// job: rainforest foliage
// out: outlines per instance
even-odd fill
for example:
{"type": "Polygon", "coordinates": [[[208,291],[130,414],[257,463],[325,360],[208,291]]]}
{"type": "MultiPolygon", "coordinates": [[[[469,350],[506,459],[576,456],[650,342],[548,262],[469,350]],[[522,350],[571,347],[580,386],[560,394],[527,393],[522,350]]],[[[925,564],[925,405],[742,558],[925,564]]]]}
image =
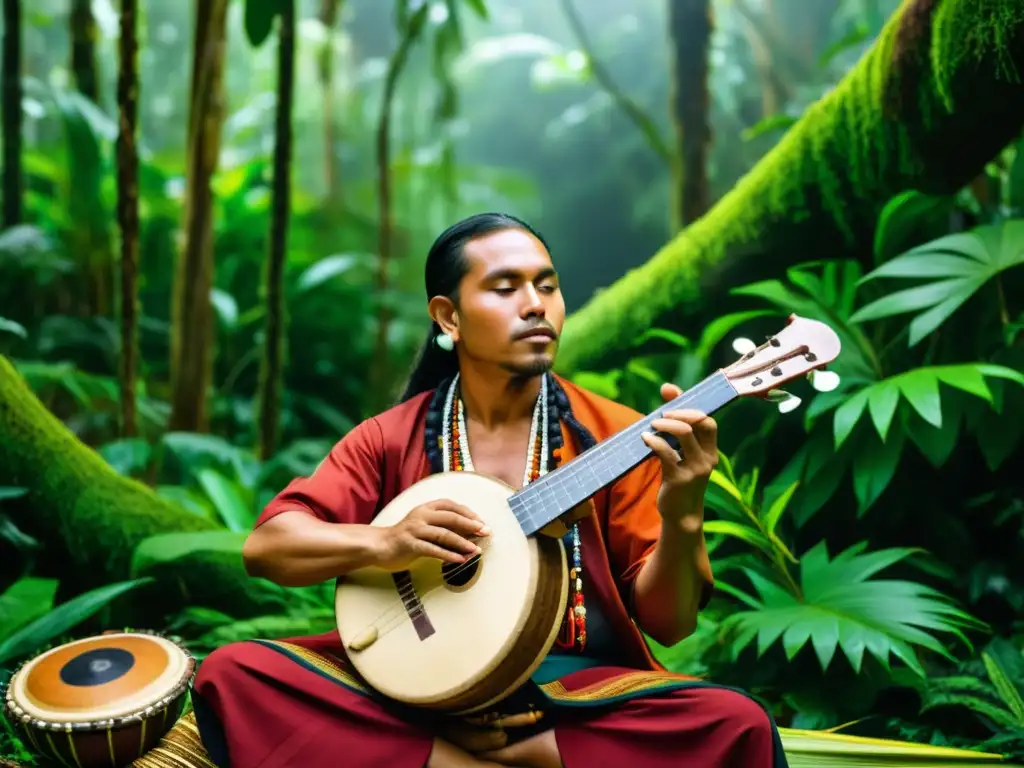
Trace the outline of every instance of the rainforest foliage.
{"type": "MultiPolygon", "coordinates": [[[[842,337],[837,387],[798,381],[783,404],[745,397],[718,414],[722,455],[708,492],[706,529],[717,589],[694,634],[672,649],[651,645],[666,666],[750,690],[768,704],[778,724],[1024,756],[1024,503],[1019,459],[1024,423],[1024,15],[1012,0],[815,0],[636,0],[487,2],[483,0],[197,0],[187,3],[6,0],[2,28],[3,227],[0,231],[0,680],[46,646],[122,624],[176,632],[199,657],[228,641],[324,632],[334,627],[332,585],[287,591],[245,576],[240,547],[263,505],[293,477],[308,474],[355,423],[390,403],[427,329],[421,267],[432,238],[460,215],[503,209],[534,221],[550,241],[571,313],[559,365],[579,384],[647,413],[658,405],[662,381],[691,387],[797,314],[827,322],[842,337]]],[[[33,763],[11,731],[0,730],[0,756],[33,763]]]]}

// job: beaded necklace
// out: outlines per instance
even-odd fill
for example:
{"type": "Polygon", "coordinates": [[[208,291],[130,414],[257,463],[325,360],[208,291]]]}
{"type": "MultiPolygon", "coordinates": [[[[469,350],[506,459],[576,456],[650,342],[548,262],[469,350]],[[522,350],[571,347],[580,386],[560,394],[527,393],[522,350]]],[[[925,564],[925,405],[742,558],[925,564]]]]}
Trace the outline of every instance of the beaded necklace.
{"type": "MultiPolygon", "coordinates": [[[[474,471],[468,443],[464,404],[457,394],[459,375],[455,374],[447,392],[443,412],[441,446],[444,471],[474,471]]],[[[561,648],[584,650],[586,643],[586,609],[583,595],[581,542],[577,522],[571,528],[572,551],[571,555],[570,586],[572,593],[564,628],[556,642],[561,648]]],[[[541,391],[534,408],[523,480],[524,487],[546,473],[548,468],[549,444],[549,417],[547,405],[547,376],[541,378],[541,391]]]]}

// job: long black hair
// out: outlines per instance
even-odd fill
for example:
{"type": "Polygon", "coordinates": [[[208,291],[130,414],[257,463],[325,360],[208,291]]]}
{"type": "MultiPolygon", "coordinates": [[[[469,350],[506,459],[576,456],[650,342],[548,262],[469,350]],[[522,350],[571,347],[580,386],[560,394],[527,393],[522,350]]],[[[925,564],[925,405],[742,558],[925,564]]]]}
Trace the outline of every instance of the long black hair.
{"type": "MultiPolygon", "coordinates": [[[[469,268],[463,252],[466,244],[479,237],[499,231],[514,229],[524,231],[534,236],[548,249],[547,241],[532,227],[517,217],[504,213],[486,212],[471,216],[452,225],[437,237],[428,254],[425,266],[425,288],[428,301],[435,296],[446,296],[457,305],[459,286],[469,268]]],[[[458,361],[456,353],[439,348],[434,340],[442,331],[437,322],[432,322],[428,335],[416,358],[399,402],[404,402],[421,393],[434,389],[458,372],[458,361]]]]}

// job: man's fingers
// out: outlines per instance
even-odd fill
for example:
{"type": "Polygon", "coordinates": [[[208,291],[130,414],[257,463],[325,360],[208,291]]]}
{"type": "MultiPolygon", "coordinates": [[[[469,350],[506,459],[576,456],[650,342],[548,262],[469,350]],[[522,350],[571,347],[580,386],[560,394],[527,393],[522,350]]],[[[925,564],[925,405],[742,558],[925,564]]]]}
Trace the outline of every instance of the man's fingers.
{"type": "Polygon", "coordinates": [[[663,383],[660,389],[660,394],[665,402],[669,402],[677,398],[682,395],[683,391],[681,388],[674,384],[670,383],[663,383]]]}
{"type": "Polygon", "coordinates": [[[444,510],[434,510],[424,519],[427,523],[434,526],[446,528],[464,536],[481,536],[490,534],[490,529],[483,525],[482,521],[470,519],[455,512],[444,510]]]}
{"type": "Polygon", "coordinates": [[[700,456],[703,450],[695,435],[693,427],[686,422],[670,419],[656,419],[650,424],[655,430],[673,435],[679,443],[679,452],[683,458],[700,456]]]}
{"type": "Polygon", "coordinates": [[[642,438],[645,442],[660,459],[667,464],[673,464],[678,463],[680,457],[677,451],[662,438],[650,432],[644,432],[642,438]]]}
{"type": "Polygon", "coordinates": [[[479,554],[481,550],[477,545],[472,543],[455,532],[446,528],[432,525],[428,525],[420,534],[421,539],[434,543],[449,550],[470,555],[479,554]]]}
{"type": "Polygon", "coordinates": [[[465,517],[482,522],[481,518],[469,508],[463,505],[457,503],[449,499],[439,499],[425,505],[433,509],[452,511],[465,517]]]}
{"type": "Polygon", "coordinates": [[[420,555],[426,557],[434,558],[444,562],[456,564],[466,562],[467,556],[443,548],[428,541],[419,539],[414,542],[413,549],[420,555]]]}
{"type": "Polygon", "coordinates": [[[490,530],[479,516],[469,508],[448,499],[441,499],[426,505],[431,509],[444,512],[451,512],[467,521],[471,524],[472,528],[459,528],[475,535],[486,535],[490,533],[490,530]]]}

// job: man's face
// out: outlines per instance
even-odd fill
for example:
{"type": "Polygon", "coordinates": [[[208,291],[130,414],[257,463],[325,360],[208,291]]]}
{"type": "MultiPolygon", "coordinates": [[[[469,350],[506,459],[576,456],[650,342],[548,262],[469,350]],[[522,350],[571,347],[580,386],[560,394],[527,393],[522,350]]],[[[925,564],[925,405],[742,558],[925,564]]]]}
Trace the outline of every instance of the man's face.
{"type": "Polygon", "coordinates": [[[537,376],[551,368],[565,316],[565,304],[550,256],[541,242],[528,233],[518,230],[505,230],[481,237],[468,243],[464,250],[469,269],[460,285],[457,318],[458,337],[463,354],[471,359],[496,365],[518,376],[537,376]]]}

